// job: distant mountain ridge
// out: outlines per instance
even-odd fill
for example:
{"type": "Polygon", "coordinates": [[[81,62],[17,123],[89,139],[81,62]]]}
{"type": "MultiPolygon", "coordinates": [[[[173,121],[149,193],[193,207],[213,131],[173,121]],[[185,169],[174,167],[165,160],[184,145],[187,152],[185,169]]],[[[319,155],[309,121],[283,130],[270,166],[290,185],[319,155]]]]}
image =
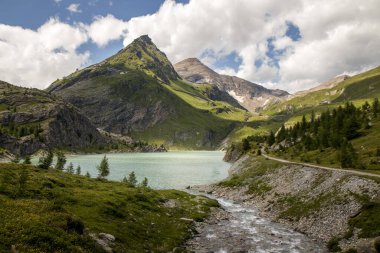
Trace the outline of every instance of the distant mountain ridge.
{"type": "Polygon", "coordinates": [[[298,91],[293,95],[291,97],[303,96],[309,93],[321,90],[330,89],[336,86],[341,82],[346,80],[347,79],[351,77],[347,75],[341,75],[320,84],[314,87],[307,90],[298,91]]]}
{"type": "Polygon", "coordinates": [[[252,112],[257,112],[269,105],[283,100],[289,93],[285,91],[276,89],[277,90],[271,90],[259,85],[237,77],[225,75],[220,75],[205,65],[197,58],[189,58],[175,64],[174,67],[178,74],[185,80],[195,83],[206,83],[214,85],[219,89],[228,93],[238,101],[240,105],[252,112]]]}

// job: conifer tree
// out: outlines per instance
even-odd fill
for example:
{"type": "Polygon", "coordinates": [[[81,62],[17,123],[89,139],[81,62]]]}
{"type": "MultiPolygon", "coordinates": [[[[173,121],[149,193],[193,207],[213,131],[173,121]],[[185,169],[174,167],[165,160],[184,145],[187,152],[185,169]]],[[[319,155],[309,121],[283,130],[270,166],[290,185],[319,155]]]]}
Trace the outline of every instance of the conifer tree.
{"type": "Polygon", "coordinates": [[[128,178],[128,183],[132,185],[132,186],[136,186],[137,182],[136,176],[133,170],[129,175],[128,178]]]}
{"type": "Polygon", "coordinates": [[[55,169],[59,170],[63,170],[66,163],[66,158],[63,152],[59,151],[56,154],[57,158],[57,162],[55,166],[55,169]]]}
{"type": "Polygon", "coordinates": [[[40,157],[39,160],[38,167],[42,169],[49,169],[52,164],[54,155],[52,151],[50,150],[49,150],[47,155],[45,156],[40,157]]]}
{"type": "Polygon", "coordinates": [[[67,168],[66,169],[67,173],[72,174],[74,174],[74,168],[73,163],[70,162],[67,168]]]}
{"type": "Polygon", "coordinates": [[[101,179],[105,179],[109,174],[110,169],[109,168],[108,158],[105,156],[107,155],[105,155],[102,160],[99,166],[97,167],[98,171],[98,178],[101,179]]]}
{"type": "Polygon", "coordinates": [[[31,157],[28,155],[26,155],[24,159],[23,165],[24,164],[31,164],[31,157]]]}
{"type": "Polygon", "coordinates": [[[270,146],[272,146],[275,142],[275,137],[273,131],[270,131],[270,133],[267,140],[267,144],[270,146]]]}
{"type": "Polygon", "coordinates": [[[144,187],[148,187],[148,179],[145,177],[143,181],[141,182],[141,186],[144,187]]]}
{"type": "Polygon", "coordinates": [[[76,169],[76,174],[79,175],[81,174],[81,168],[79,164],[76,169]]]}

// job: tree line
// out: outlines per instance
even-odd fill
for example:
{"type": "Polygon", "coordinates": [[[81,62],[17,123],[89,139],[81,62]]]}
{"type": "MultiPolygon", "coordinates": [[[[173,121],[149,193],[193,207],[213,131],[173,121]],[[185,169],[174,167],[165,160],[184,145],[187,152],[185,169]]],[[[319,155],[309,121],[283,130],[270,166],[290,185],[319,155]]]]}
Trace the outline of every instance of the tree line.
{"type": "MultiPolygon", "coordinates": [[[[40,157],[37,166],[38,168],[47,170],[52,168],[60,171],[64,171],[70,174],[74,174],[81,175],[82,170],[79,164],[75,169],[72,161],[65,167],[67,160],[65,154],[60,151],[55,152],[56,158],[56,162],[54,166],[53,165],[54,155],[54,151],[48,150],[46,154],[40,157]]],[[[98,173],[97,179],[102,180],[106,180],[106,179],[110,172],[110,168],[108,159],[105,154],[100,163],[97,167],[98,173]]],[[[121,182],[127,183],[134,187],[139,186],[144,187],[148,187],[148,179],[145,177],[139,185],[134,171],[132,171],[128,176],[123,178],[121,182]]],[[[29,155],[24,158],[23,164],[31,164],[31,159],[29,155]]],[[[19,163],[20,161],[19,156],[17,156],[11,161],[14,163],[19,163]]],[[[91,178],[91,174],[87,171],[85,175],[86,177],[91,178]]]]}
{"type": "Polygon", "coordinates": [[[292,126],[287,128],[283,125],[276,134],[272,130],[266,138],[266,143],[270,146],[277,146],[278,149],[285,150],[290,147],[295,147],[299,152],[303,151],[322,150],[328,148],[332,148],[338,150],[338,159],[342,168],[360,168],[362,165],[358,159],[356,151],[350,141],[362,135],[361,134],[362,130],[368,129],[372,127],[372,120],[377,117],[380,111],[379,100],[376,98],[370,105],[367,101],[360,107],[355,107],[353,103],[348,102],[344,105],[321,113],[319,117],[312,111],[309,121],[304,114],[301,121],[292,126]]]}

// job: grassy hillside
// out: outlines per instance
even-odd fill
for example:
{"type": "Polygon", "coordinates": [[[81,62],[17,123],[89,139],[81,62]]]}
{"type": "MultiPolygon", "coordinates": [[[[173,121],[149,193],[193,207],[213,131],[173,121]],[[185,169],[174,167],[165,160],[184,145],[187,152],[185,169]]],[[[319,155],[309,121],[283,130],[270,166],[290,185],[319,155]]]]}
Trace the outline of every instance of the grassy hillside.
{"type": "Polygon", "coordinates": [[[261,113],[264,113],[262,114],[280,117],[286,117],[286,115],[291,115],[301,113],[311,108],[317,111],[320,107],[322,109],[326,106],[320,105],[328,103],[332,106],[336,106],[345,101],[368,100],[376,97],[380,97],[380,67],[378,67],[344,80],[333,88],[321,90],[309,93],[303,96],[297,97],[294,98],[276,105],[271,106],[261,113]]]}
{"type": "Polygon", "coordinates": [[[216,201],[174,190],[163,190],[159,191],[138,187],[134,188],[126,183],[103,181],[65,173],[53,170],[42,170],[32,166],[11,164],[0,164],[0,218],[0,252],[9,252],[12,247],[19,252],[105,252],[91,239],[90,234],[106,233],[115,236],[115,241],[110,245],[115,252],[143,252],[147,250],[154,252],[168,252],[180,245],[189,235],[190,222],[180,218],[200,220],[207,216],[211,206],[217,206],[216,201]]]}

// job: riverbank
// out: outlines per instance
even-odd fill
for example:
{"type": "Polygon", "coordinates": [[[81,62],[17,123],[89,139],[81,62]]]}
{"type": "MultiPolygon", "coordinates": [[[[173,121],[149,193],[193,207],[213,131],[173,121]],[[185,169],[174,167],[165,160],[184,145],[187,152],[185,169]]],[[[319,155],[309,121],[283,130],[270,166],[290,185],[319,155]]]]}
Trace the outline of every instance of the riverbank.
{"type": "Polygon", "coordinates": [[[191,195],[177,190],[155,190],[145,187],[135,187],[127,183],[93,179],[78,175],[74,175],[53,169],[45,170],[29,165],[13,164],[0,164],[0,252],[140,252],[170,252],[182,245],[190,235],[192,227],[191,220],[200,221],[208,217],[211,210],[219,204],[215,201],[204,197],[191,195]]]}
{"type": "Polygon", "coordinates": [[[340,171],[331,171],[303,166],[282,163],[268,160],[262,157],[244,156],[237,161],[231,168],[229,178],[221,183],[207,186],[194,187],[193,189],[207,193],[220,198],[228,199],[240,204],[244,207],[256,210],[260,216],[289,226],[295,230],[303,233],[310,237],[322,242],[332,251],[369,252],[376,252],[374,243],[380,232],[380,206],[379,202],[380,186],[377,181],[340,171]]]}

